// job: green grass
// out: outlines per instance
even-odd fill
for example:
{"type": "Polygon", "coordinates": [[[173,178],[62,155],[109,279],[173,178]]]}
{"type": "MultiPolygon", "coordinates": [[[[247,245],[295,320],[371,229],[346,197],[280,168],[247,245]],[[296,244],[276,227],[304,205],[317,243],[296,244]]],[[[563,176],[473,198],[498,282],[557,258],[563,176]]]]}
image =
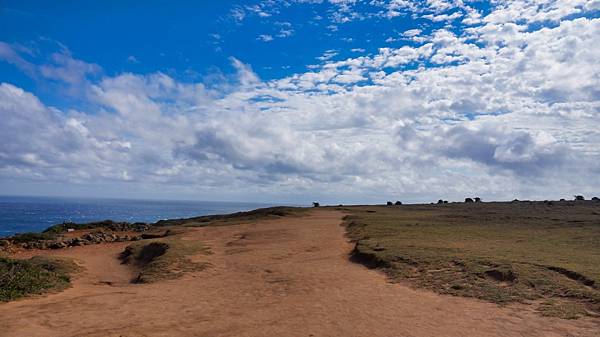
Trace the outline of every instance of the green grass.
{"type": "Polygon", "coordinates": [[[70,274],[74,272],[79,268],[73,262],[68,260],[36,256],[28,260],[24,260],[4,258],[0,257],[0,302],[12,301],[29,295],[61,290],[67,288],[70,284],[70,274]]]}
{"type": "Polygon", "coordinates": [[[207,267],[207,263],[192,261],[191,257],[200,254],[209,254],[208,249],[200,242],[193,240],[187,240],[181,237],[170,237],[136,242],[130,245],[122,252],[120,257],[124,264],[129,264],[134,266],[139,269],[137,276],[131,281],[134,283],[150,283],[162,280],[178,278],[187,272],[200,271],[207,267]]]}
{"type": "Polygon", "coordinates": [[[491,203],[463,204],[354,207],[339,208],[351,213],[345,218],[349,236],[357,241],[355,259],[383,268],[394,279],[446,294],[474,297],[497,303],[524,302],[535,302],[542,314],[574,319],[584,313],[600,312],[600,204],[591,202],[555,202],[551,204],[540,202],[520,202],[516,203],[491,203]]]}

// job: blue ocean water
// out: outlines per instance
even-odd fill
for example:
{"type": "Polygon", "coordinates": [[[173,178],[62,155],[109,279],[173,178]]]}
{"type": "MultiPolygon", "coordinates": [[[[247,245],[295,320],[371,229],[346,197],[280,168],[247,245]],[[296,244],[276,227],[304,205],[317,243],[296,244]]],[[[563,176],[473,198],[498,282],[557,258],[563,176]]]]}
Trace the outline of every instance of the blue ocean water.
{"type": "Polygon", "coordinates": [[[51,197],[18,197],[0,196],[0,237],[8,236],[16,233],[41,231],[52,225],[67,221],[79,223],[83,223],[108,219],[117,221],[140,222],[153,222],[163,219],[183,218],[211,214],[222,214],[273,206],[269,204],[233,202],[179,201],[112,199],[67,198],[51,197]]]}

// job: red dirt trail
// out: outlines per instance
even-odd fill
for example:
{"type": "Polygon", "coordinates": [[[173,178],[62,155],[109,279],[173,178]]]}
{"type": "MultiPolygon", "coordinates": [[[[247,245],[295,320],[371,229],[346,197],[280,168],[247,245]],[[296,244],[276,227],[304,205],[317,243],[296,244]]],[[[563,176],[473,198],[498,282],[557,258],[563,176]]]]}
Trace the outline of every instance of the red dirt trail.
{"type": "Polygon", "coordinates": [[[0,304],[0,336],[23,337],[46,336],[121,336],[125,337],[150,336],[314,336],[415,337],[470,336],[483,337],[538,336],[551,337],[600,336],[600,321],[592,319],[566,320],[541,317],[525,306],[502,307],[476,300],[441,295],[388,282],[381,273],[350,262],[348,257],[353,245],[344,237],[344,228],[340,226],[343,213],[327,210],[315,210],[307,217],[288,218],[232,226],[197,228],[185,234],[186,239],[200,240],[210,247],[212,255],[195,256],[193,260],[208,261],[212,266],[203,271],[188,274],[179,279],[141,285],[129,284],[133,272],[120,264],[116,257],[126,243],[79,247],[54,251],[50,254],[74,257],[85,269],[74,281],[72,287],[60,293],[0,304]]]}

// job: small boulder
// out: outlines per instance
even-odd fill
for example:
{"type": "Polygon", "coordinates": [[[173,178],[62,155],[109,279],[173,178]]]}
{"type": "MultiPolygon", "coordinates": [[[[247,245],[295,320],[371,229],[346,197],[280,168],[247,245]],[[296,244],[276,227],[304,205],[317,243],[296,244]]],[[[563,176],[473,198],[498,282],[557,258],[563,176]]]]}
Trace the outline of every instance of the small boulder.
{"type": "Polygon", "coordinates": [[[62,241],[57,241],[49,244],[48,247],[51,249],[59,249],[67,247],[67,243],[66,243],[62,241]]]}

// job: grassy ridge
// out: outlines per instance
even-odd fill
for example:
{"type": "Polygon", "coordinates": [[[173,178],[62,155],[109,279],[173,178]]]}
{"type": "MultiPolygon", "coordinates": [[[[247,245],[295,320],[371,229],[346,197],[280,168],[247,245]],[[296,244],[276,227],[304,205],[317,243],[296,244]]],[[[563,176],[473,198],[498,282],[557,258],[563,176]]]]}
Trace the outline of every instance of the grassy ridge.
{"type": "Polygon", "coordinates": [[[161,220],[153,224],[155,226],[175,226],[198,227],[203,226],[226,225],[237,224],[245,222],[252,222],[260,220],[264,220],[282,217],[295,216],[299,216],[305,213],[307,209],[296,207],[279,206],[277,207],[261,208],[249,211],[239,212],[228,214],[209,215],[190,218],[177,219],[161,220]]]}
{"type": "Polygon", "coordinates": [[[28,295],[37,294],[41,294],[50,291],[62,290],[70,285],[70,275],[79,268],[72,262],[64,259],[60,259],[36,256],[28,260],[23,260],[4,258],[0,257],[0,301],[9,301],[21,298],[28,295]]]}
{"type": "Polygon", "coordinates": [[[351,213],[346,220],[349,235],[357,241],[355,258],[385,269],[393,279],[408,281],[412,284],[442,293],[474,297],[498,303],[535,301],[543,314],[569,318],[575,318],[586,313],[600,312],[600,204],[589,202],[556,202],[552,204],[540,202],[520,202],[516,203],[494,203],[427,205],[412,205],[388,207],[353,207],[344,209],[351,213]]]}

